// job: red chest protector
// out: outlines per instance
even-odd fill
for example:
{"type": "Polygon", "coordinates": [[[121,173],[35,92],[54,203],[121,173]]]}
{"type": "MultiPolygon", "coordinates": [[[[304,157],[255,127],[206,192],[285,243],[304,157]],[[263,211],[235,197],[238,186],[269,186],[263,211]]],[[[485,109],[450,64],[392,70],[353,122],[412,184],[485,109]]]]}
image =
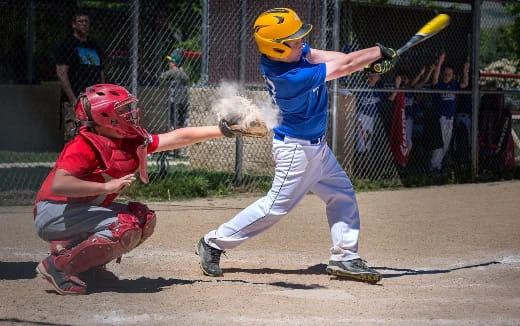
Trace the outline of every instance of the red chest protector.
{"type": "MultiPolygon", "coordinates": [[[[97,135],[82,128],[78,135],[87,140],[95,149],[103,162],[101,166],[90,174],[79,177],[84,180],[96,182],[105,182],[113,178],[120,178],[129,174],[135,173],[139,167],[139,160],[137,152],[138,145],[142,145],[142,141],[131,139],[114,139],[97,135]]],[[[78,201],[88,201],[96,205],[103,206],[107,206],[119,195],[117,193],[106,195],[102,195],[79,199],[78,201]]],[[[69,199],[69,202],[77,200],[69,199]]]]}
{"type": "Polygon", "coordinates": [[[97,134],[84,130],[80,130],[79,136],[80,135],[90,142],[99,154],[105,166],[93,172],[94,175],[106,174],[113,178],[119,178],[132,173],[136,172],[139,166],[139,161],[136,150],[138,146],[143,143],[132,139],[114,139],[97,135],[97,134]]]}

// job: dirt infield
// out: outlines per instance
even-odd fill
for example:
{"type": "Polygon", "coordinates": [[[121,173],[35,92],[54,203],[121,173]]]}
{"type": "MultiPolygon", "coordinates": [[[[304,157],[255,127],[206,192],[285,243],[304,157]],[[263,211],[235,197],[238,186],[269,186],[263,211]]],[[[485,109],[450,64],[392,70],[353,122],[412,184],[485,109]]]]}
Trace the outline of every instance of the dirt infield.
{"type": "Polygon", "coordinates": [[[110,263],[108,267],[122,278],[116,288],[96,290],[85,296],[61,296],[52,291],[49,283],[36,276],[35,267],[47,252],[47,244],[36,236],[32,224],[31,207],[0,207],[0,325],[401,325],[520,325],[520,181],[496,183],[459,185],[395,191],[359,193],[358,197],[362,218],[360,253],[367,261],[384,275],[383,281],[377,285],[334,279],[324,273],[330,244],[323,203],[314,195],[308,195],[300,205],[277,225],[263,234],[228,252],[221,260],[225,276],[217,279],[203,276],[198,268],[198,257],[193,254],[194,243],[204,234],[258,198],[251,197],[160,203],[149,204],[158,212],[160,218],[156,232],[149,241],[123,258],[121,264],[110,263]]]}

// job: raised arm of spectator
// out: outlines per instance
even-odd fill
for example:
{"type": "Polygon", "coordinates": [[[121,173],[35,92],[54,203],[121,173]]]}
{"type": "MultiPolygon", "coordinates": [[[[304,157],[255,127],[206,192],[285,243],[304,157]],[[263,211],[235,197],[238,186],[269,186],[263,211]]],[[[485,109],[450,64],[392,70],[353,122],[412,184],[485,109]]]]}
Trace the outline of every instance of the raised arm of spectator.
{"type": "MultiPolygon", "coordinates": [[[[430,79],[432,75],[436,68],[436,64],[432,64],[428,70],[428,72],[427,73],[422,75],[423,78],[419,80],[416,77],[417,82],[416,83],[414,79],[414,83],[412,83],[412,87],[418,89],[423,87],[430,79]]],[[[420,78],[420,75],[417,76],[420,78]]]]}
{"type": "Polygon", "coordinates": [[[433,74],[432,81],[432,86],[436,86],[438,83],[441,70],[441,69],[446,57],[446,55],[447,54],[443,53],[439,55],[439,57],[437,65],[433,74]]]}
{"type": "Polygon", "coordinates": [[[469,75],[470,63],[468,62],[466,62],[463,67],[463,70],[462,81],[460,85],[461,88],[464,89],[468,87],[469,83],[469,75]]]}

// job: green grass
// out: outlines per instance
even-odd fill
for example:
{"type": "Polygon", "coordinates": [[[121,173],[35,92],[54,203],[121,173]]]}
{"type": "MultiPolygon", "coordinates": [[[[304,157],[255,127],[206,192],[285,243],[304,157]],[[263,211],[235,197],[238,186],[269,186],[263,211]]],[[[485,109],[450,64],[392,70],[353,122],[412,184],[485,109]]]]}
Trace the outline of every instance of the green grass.
{"type": "Polygon", "coordinates": [[[233,182],[234,174],[229,172],[221,172],[202,170],[190,170],[187,168],[175,167],[169,169],[168,174],[162,178],[156,170],[149,173],[151,184],[145,184],[139,181],[135,182],[125,189],[122,196],[138,200],[158,201],[169,200],[178,200],[219,196],[230,196],[245,192],[264,192],[268,190],[272,181],[272,176],[265,176],[245,175],[241,183],[233,182]]]}
{"type": "MultiPolygon", "coordinates": [[[[121,195],[121,200],[158,201],[184,200],[189,199],[222,196],[231,196],[243,193],[258,193],[265,194],[270,188],[272,181],[272,176],[244,175],[238,183],[235,173],[190,169],[187,165],[171,165],[164,175],[157,165],[149,168],[150,184],[145,184],[138,180],[125,189],[121,195]]],[[[372,179],[350,176],[356,192],[410,188],[434,185],[452,184],[474,182],[491,182],[515,179],[520,179],[520,166],[514,171],[509,173],[480,175],[474,180],[468,175],[445,174],[440,176],[418,175],[411,175],[400,178],[372,179]]],[[[14,167],[10,168],[0,168],[0,205],[26,205],[31,204],[40,186],[51,169],[50,167],[14,167]]],[[[52,162],[59,153],[19,153],[2,151],[0,155],[0,162],[52,162]],[[15,155],[21,154],[16,160],[7,159],[15,155]]]]}
{"type": "Polygon", "coordinates": [[[0,151],[0,163],[4,163],[27,162],[54,162],[58,158],[59,154],[58,152],[24,152],[4,151],[0,151]]]}

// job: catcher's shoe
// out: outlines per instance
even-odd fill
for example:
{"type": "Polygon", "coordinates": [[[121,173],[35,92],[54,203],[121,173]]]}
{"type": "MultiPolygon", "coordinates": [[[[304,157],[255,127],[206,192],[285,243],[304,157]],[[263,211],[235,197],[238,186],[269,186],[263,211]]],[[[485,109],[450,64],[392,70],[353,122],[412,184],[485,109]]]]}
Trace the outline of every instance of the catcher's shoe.
{"type": "Polygon", "coordinates": [[[109,286],[119,281],[119,278],[112,272],[106,269],[106,265],[102,265],[93,267],[86,271],[79,274],[80,279],[81,279],[90,285],[94,285],[109,286]]]}
{"type": "Polygon", "coordinates": [[[202,270],[205,275],[215,277],[224,275],[219,265],[220,261],[220,257],[223,252],[208,245],[202,237],[197,244],[195,248],[195,252],[200,258],[200,266],[202,270]]]}
{"type": "Polygon", "coordinates": [[[44,278],[53,285],[57,292],[62,295],[73,294],[71,295],[85,294],[87,289],[87,285],[77,277],[72,275],[67,275],[65,272],[57,270],[55,265],[52,259],[54,256],[48,256],[36,267],[36,271],[44,278]]]}
{"type": "Polygon", "coordinates": [[[330,261],[326,269],[328,274],[333,275],[340,277],[344,277],[356,280],[372,283],[376,283],[380,281],[382,277],[380,273],[368,267],[363,260],[358,258],[353,260],[347,261],[330,261]]]}

